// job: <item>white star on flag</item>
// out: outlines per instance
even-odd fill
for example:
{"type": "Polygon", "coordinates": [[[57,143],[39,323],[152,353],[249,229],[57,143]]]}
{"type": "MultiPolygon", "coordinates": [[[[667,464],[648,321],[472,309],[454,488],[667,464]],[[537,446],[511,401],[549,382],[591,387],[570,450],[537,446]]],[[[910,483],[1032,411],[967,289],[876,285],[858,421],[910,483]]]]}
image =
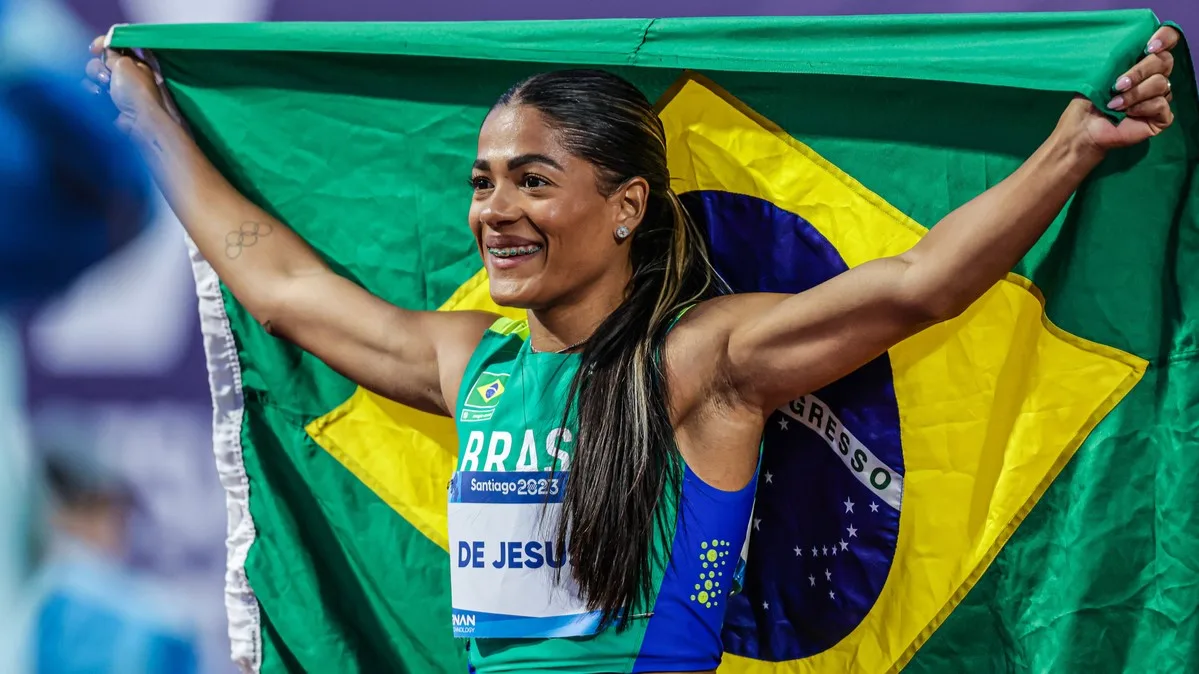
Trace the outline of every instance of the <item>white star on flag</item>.
{"type": "Polygon", "coordinates": [[[835,556],[837,555],[838,551],[837,547],[834,545],[831,549],[831,553],[834,557],[835,556]]]}
{"type": "Polygon", "coordinates": [[[831,581],[831,573],[827,568],[824,572],[827,581],[831,581]]]}
{"type": "Polygon", "coordinates": [[[765,476],[766,480],[765,480],[767,484],[772,483],[772,474],[768,471],[767,471],[765,476]]]}
{"type": "Polygon", "coordinates": [[[768,602],[764,602],[763,601],[762,606],[764,610],[768,610],[769,608],[769,604],[768,602]]]}
{"type": "Polygon", "coordinates": [[[830,590],[829,595],[830,599],[835,599],[835,592],[831,591],[830,590]]]}
{"type": "Polygon", "coordinates": [[[822,553],[823,557],[828,555],[828,550],[827,546],[822,546],[822,553]]]}
{"type": "Polygon", "coordinates": [[[810,586],[814,586],[815,584],[815,580],[814,576],[810,575],[809,574],[808,578],[810,582],[810,586]]]}
{"type": "Polygon", "coordinates": [[[878,506],[876,502],[872,502],[870,505],[871,512],[876,513],[878,512],[878,506]]]}
{"type": "Polygon", "coordinates": [[[781,430],[788,430],[788,420],[784,417],[779,419],[779,425],[781,430]]]}
{"type": "Polygon", "coordinates": [[[817,556],[817,550],[814,546],[812,549],[812,555],[813,557],[817,556]]]}
{"type": "Polygon", "coordinates": [[[843,504],[846,508],[846,513],[853,513],[854,503],[848,497],[843,504]]]}
{"type": "Polygon", "coordinates": [[[760,518],[754,518],[753,522],[753,526],[754,530],[759,530],[760,518]]]}
{"type": "Polygon", "coordinates": [[[851,525],[847,528],[848,536],[852,538],[857,536],[857,529],[851,525]]]}
{"type": "Polygon", "coordinates": [[[848,543],[842,539],[842,540],[839,541],[839,545],[840,545],[842,550],[847,550],[848,546],[848,543]]]}
{"type": "Polygon", "coordinates": [[[802,555],[802,551],[801,550],[797,545],[794,549],[795,554],[797,557],[802,555]]]}

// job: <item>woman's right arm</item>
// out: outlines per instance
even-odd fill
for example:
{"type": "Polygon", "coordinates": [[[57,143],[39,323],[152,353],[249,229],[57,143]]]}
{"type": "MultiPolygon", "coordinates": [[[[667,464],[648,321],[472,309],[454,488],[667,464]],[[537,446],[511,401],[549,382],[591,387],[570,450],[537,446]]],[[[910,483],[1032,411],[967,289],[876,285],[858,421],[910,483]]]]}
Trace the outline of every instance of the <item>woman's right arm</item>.
{"type": "Polygon", "coordinates": [[[139,142],[166,198],[198,248],[230,291],[271,334],[294,343],[363,387],[397,401],[428,412],[452,416],[460,378],[477,343],[496,316],[482,312],[448,312],[408,311],[386,302],[332,271],[312,248],[290,229],[245,198],[215,169],[164,104],[149,66],[139,61],[108,50],[104,62],[94,59],[87,68],[92,81],[110,85],[111,96],[121,114],[117,123],[139,142]]]}

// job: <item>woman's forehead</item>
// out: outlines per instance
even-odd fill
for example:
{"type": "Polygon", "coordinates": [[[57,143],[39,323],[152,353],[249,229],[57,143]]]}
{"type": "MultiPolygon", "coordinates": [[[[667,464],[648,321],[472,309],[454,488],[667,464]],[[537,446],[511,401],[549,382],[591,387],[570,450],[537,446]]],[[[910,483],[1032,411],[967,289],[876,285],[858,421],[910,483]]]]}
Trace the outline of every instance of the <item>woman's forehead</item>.
{"type": "Polygon", "coordinates": [[[561,163],[567,159],[567,153],[558,141],[556,132],[547,122],[545,116],[534,108],[522,105],[505,105],[492,110],[485,119],[478,136],[478,159],[492,163],[523,155],[538,154],[555,158],[561,163]]]}

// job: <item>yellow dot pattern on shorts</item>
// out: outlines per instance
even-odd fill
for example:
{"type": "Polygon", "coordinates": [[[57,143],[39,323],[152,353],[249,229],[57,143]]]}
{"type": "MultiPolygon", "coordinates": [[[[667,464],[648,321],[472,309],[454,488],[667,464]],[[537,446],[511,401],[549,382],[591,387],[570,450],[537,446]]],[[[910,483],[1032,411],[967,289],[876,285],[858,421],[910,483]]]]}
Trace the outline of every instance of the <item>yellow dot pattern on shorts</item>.
{"type": "Polygon", "coordinates": [[[730,542],[718,539],[700,542],[699,560],[702,568],[698,577],[700,582],[694,584],[695,594],[690,594],[690,599],[708,608],[719,606],[718,600],[724,592],[719,581],[713,580],[718,577],[723,577],[723,568],[727,566],[730,553],[730,542]]]}

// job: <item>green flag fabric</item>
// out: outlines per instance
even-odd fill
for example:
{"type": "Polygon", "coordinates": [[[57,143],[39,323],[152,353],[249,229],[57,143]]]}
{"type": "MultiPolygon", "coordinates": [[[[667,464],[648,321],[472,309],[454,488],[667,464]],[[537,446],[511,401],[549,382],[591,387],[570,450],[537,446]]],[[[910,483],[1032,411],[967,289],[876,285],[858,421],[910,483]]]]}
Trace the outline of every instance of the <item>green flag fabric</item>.
{"type": "MultiPolygon", "coordinates": [[[[1199,235],[1199,105],[1189,53],[1179,45],[1173,84],[1176,124],[1151,142],[1109,155],[1016,269],[961,317],[906,341],[860,371],[779,411],[769,422],[743,592],[730,600],[722,672],[1178,672],[1199,671],[1199,235]]],[[[431,310],[490,309],[518,319],[522,312],[492,306],[466,215],[477,131],[493,101],[530,73],[566,67],[603,67],[628,78],[656,102],[668,134],[672,183],[709,235],[716,266],[734,289],[798,292],[867,260],[904,251],[948,212],[1005,178],[1047,136],[1070,97],[1078,93],[1105,107],[1116,78],[1140,57],[1159,20],[1148,10],[1092,13],[816,18],[604,20],[574,22],[123,26],[113,31],[113,47],[152,49],[173,98],[204,151],[235,186],[310,242],[341,273],[399,306],[431,310]]],[[[377,397],[264,331],[193,253],[216,413],[214,443],[230,511],[228,603],[235,661],[249,672],[466,672],[465,646],[451,637],[445,488],[456,454],[452,423],[377,397]]]]}

